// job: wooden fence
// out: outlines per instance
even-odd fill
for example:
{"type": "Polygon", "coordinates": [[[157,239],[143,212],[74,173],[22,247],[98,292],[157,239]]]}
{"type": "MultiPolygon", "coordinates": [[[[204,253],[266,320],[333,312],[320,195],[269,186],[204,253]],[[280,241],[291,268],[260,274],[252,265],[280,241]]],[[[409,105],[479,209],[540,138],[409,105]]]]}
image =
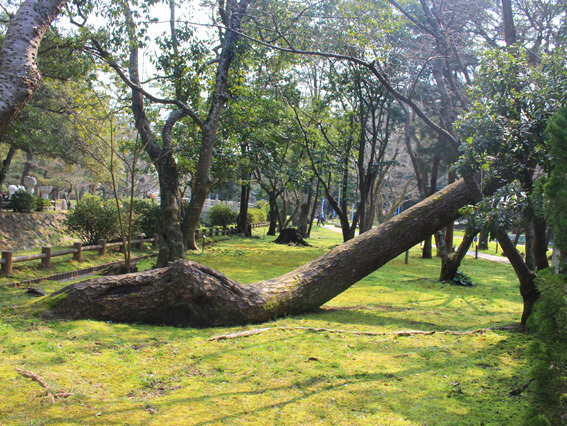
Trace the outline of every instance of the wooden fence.
{"type": "MultiPolygon", "coordinates": [[[[62,250],[53,252],[51,247],[42,247],[42,252],[37,254],[18,256],[14,256],[14,252],[10,251],[2,251],[2,256],[0,259],[0,272],[8,276],[12,274],[12,266],[14,263],[40,259],[42,264],[45,268],[49,268],[53,257],[62,256],[72,254],[75,261],[82,262],[82,251],[98,250],[99,256],[103,256],[108,248],[119,247],[121,251],[124,250],[124,242],[115,242],[109,243],[104,240],[99,240],[97,245],[83,246],[81,242],[74,243],[72,248],[62,250]]],[[[236,234],[236,227],[228,228],[212,228],[195,231],[195,238],[206,236],[220,236],[236,234]]],[[[157,249],[159,236],[155,235],[151,238],[138,237],[138,239],[131,241],[131,246],[137,246],[140,252],[144,250],[144,243],[152,243],[153,247],[157,249]]],[[[253,228],[268,226],[264,223],[259,224],[252,224],[253,228]]]]}

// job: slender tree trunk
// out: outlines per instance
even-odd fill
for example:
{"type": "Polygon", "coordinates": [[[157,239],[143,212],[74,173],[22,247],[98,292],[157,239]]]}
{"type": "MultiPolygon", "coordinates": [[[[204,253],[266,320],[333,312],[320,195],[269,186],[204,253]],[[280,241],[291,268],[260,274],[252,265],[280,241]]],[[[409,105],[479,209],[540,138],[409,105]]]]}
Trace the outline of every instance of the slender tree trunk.
{"type": "Polygon", "coordinates": [[[269,222],[270,220],[269,229],[267,235],[275,236],[277,231],[277,226],[279,213],[277,203],[277,197],[274,191],[268,192],[269,200],[269,222]]]}
{"type": "Polygon", "coordinates": [[[534,281],[536,274],[529,269],[521,255],[515,247],[505,231],[501,230],[497,234],[498,241],[514,269],[518,278],[520,285],[520,292],[523,299],[524,307],[521,319],[521,327],[525,328],[527,320],[531,313],[534,305],[540,294],[535,285],[534,281]]]}
{"type": "Polygon", "coordinates": [[[470,230],[467,228],[463,237],[463,239],[457,250],[453,256],[448,256],[442,259],[442,266],[439,281],[445,281],[450,282],[455,275],[460,265],[471,245],[477,232],[470,230]]]}
{"type": "Polygon", "coordinates": [[[25,149],[26,155],[26,161],[23,168],[20,180],[20,185],[24,185],[24,180],[26,176],[28,176],[31,171],[33,164],[33,155],[32,151],[28,148],[25,149]]]}
{"type": "MultiPolygon", "coordinates": [[[[436,155],[433,162],[432,167],[430,179],[430,184],[429,195],[435,193],[437,184],[437,179],[438,169],[441,161],[440,156],[436,155]]],[[[427,259],[432,258],[432,235],[424,239],[424,244],[422,252],[422,258],[427,259]]]]}
{"type": "Polygon", "coordinates": [[[549,267],[549,264],[547,254],[548,244],[547,231],[547,227],[544,219],[539,217],[534,217],[534,242],[533,249],[535,261],[536,269],[538,272],[549,267]]]}
{"type": "Polygon", "coordinates": [[[317,209],[319,196],[320,181],[318,178],[316,188],[314,200],[311,211],[311,215],[306,238],[309,238],[311,232],[317,209]]]}
{"type": "Polygon", "coordinates": [[[178,260],[169,267],[117,277],[104,277],[70,285],[49,297],[46,304],[55,316],[67,318],[88,318],[108,321],[207,326],[227,325],[262,322],[278,316],[302,313],[319,307],[386,263],[459,217],[461,207],[475,201],[464,182],[460,180],[379,226],[337,247],[324,255],[281,277],[246,285],[242,285],[211,269],[193,262],[178,260]]]}
{"type": "Polygon", "coordinates": [[[16,151],[16,148],[12,145],[11,145],[7,154],[6,158],[4,159],[2,163],[2,167],[0,170],[0,187],[2,186],[6,178],[14,155],[16,151]]]}
{"type": "MultiPolygon", "coordinates": [[[[451,254],[454,252],[454,223],[450,223],[445,229],[445,242],[447,249],[448,253],[451,254]]],[[[454,182],[455,182],[455,175],[451,170],[448,174],[448,178],[447,183],[450,184],[454,182]]]]}

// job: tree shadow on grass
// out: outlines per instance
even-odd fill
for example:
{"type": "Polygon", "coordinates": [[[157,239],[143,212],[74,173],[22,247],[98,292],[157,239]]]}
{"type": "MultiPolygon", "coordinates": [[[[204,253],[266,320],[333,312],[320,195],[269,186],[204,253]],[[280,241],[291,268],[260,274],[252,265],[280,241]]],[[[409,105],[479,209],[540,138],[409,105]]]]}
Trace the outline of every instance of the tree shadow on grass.
{"type": "MultiPolygon", "coordinates": [[[[520,373],[511,375],[499,367],[498,354],[510,352],[511,347],[504,340],[485,349],[474,352],[451,355],[451,372],[448,378],[440,362],[433,362],[423,355],[409,360],[400,357],[400,365],[406,366],[393,373],[376,365],[369,365],[367,370],[347,374],[313,373],[300,380],[293,380],[283,385],[271,381],[252,390],[231,391],[228,386],[215,392],[210,389],[197,396],[175,396],[176,390],[165,399],[157,398],[132,403],[129,408],[111,408],[123,404],[124,400],[120,398],[95,403],[95,409],[103,411],[97,418],[91,414],[75,417],[73,421],[96,425],[123,423],[111,421],[113,415],[141,410],[140,402],[155,409],[155,415],[146,423],[175,424],[210,425],[215,424],[233,424],[251,417],[258,419],[274,415],[274,411],[294,406],[298,410],[305,410],[305,404],[313,405],[313,409],[321,410],[323,417],[327,408],[322,397],[335,398],[340,406],[334,410],[343,413],[343,419],[355,425],[358,420],[356,414],[362,413],[374,420],[384,412],[420,425],[423,421],[422,414],[424,410],[434,413],[439,420],[438,424],[464,424],[494,423],[513,424],[519,420],[521,413],[515,412],[516,418],[511,418],[521,399],[509,397],[508,393],[522,377],[520,373]],[[160,414],[167,414],[181,407],[188,415],[187,419],[178,418],[173,422],[160,421],[160,414]],[[205,410],[206,419],[191,417],[192,407],[219,407],[205,410]],[[465,378],[467,370],[477,367],[478,372],[465,378]],[[423,374],[429,378],[420,382],[415,378],[423,374]],[[230,405],[236,399],[247,404],[230,405]],[[354,389],[351,393],[343,391],[350,388],[354,389]]],[[[49,419],[51,423],[63,422],[69,419],[57,417],[49,419]]],[[[227,344],[217,350],[224,355],[227,344]]],[[[293,419],[287,418],[287,424],[293,424],[293,419]]]]}

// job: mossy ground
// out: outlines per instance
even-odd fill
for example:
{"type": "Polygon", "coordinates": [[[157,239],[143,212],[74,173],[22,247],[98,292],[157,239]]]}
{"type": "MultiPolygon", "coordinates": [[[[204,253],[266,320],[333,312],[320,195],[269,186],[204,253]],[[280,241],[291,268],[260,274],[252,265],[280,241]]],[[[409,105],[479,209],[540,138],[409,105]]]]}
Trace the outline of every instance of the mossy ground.
{"type": "MultiPolygon", "coordinates": [[[[402,255],[313,313],[279,319],[259,326],[197,329],[120,324],[92,321],[40,321],[12,307],[29,299],[20,288],[0,287],[0,384],[5,398],[0,399],[0,425],[214,425],[218,424],[275,425],[481,425],[519,424],[526,408],[526,395],[508,395],[527,381],[523,353],[530,337],[515,332],[499,330],[465,335],[434,334],[401,337],[358,335],[354,332],[391,332],[403,330],[467,330],[517,324],[522,306],[512,267],[468,258],[461,269],[475,280],[475,287],[456,287],[436,282],[439,271],[438,259],[420,260],[418,247],[412,250],[408,266],[402,255]],[[51,404],[39,384],[15,372],[16,367],[39,374],[54,390],[74,393],[51,404]],[[228,340],[208,341],[213,336],[264,327],[274,328],[260,334],[228,340]],[[300,327],[322,328],[344,332],[311,331],[300,327]]],[[[188,257],[210,266],[245,284],[282,274],[340,243],[340,234],[316,228],[309,248],[272,245],[270,236],[247,240],[236,238],[209,246],[204,253],[194,253],[188,257]]],[[[60,289],[64,283],[47,282],[41,286],[48,292],[60,289]]]]}

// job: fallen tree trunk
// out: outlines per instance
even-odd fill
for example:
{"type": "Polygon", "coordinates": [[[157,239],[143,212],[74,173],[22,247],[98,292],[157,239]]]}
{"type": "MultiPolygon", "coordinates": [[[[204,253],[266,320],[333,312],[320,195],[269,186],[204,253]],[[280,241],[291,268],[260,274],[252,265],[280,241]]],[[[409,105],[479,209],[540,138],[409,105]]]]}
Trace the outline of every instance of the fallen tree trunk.
{"type": "Polygon", "coordinates": [[[460,180],[379,226],[339,246],[320,257],[280,277],[247,285],[242,285],[207,267],[191,261],[176,261],[169,267],[115,277],[104,277],[70,285],[48,297],[43,303],[50,308],[50,313],[58,317],[75,319],[84,318],[121,322],[138,322],[173,325],[213,326],[263,322],[272,318],[289,314],[297,314],[316,309],[389,261],[456,219],[462,206],[476,202],[464,182],[460,180]]]}

